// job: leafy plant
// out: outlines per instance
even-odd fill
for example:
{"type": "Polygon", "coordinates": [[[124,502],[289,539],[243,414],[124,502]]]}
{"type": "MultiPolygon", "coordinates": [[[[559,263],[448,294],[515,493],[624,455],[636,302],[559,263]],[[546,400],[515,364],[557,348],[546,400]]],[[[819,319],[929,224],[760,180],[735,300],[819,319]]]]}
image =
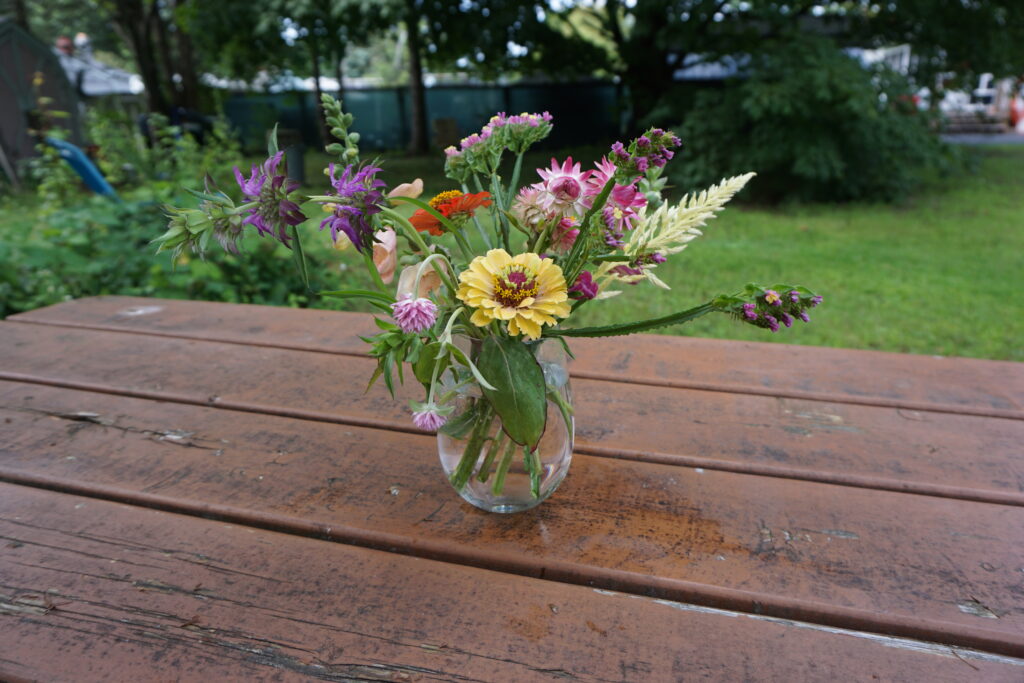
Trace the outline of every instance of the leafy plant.
{"type": "Polygon", "coordinates": [[[938,140],[929,116],[915,108],[906,79],[888,69],[869,70],[841,52],[829,39],[815,36],[795,36],[771,44],[751,59],[746,69],[748,77],[715,92],[702,91],[682,127],[686,162],[672,179],[685,187],[699,186],[750,168],[760,175],[750,188],[760,200],[775,201],[792,198],[822,200],[896,199],[908,195],[928,168],[947,168],[955,159],[951,151],[938,140]]]}

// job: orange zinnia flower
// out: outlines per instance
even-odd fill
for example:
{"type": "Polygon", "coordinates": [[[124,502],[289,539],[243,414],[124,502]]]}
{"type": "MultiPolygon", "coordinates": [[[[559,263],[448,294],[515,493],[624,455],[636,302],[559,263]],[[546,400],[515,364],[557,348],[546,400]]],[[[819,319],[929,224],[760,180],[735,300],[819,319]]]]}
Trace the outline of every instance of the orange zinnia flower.
{"type": "MultiPolygon", "coordinates": [[[[475,210],[481,206],[489,206],[492,201],[488,192],[483,192],[472,194],[465,194],[457,190],[451,190],[439,194],[430,200],[429,204],[443,216],[454,221],[472,216],[475,210]]],[[[409,219],[412,225],[419,231],[427,231],[433,235],[439,236],[443,234],[441,223],[437,218],[423,209],[417,209],[409,219]]]]}

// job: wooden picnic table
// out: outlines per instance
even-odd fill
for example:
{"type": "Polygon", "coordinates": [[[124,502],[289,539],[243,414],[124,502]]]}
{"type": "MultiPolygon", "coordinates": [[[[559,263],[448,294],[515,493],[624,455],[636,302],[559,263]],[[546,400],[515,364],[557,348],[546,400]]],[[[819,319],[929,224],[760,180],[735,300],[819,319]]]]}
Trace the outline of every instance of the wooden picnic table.
{"type": "Polygon", "coordinates": [[[159,680],[608,681],[743,680],[1024,680],[1024,364],[704,339],[645,336],[576,343],[572,370],[577,406],[577,444],[570,474],[555,495],[535,510],[510,516],[483,513],[460,500],[441,475],[434,438],[412,427],[404,400],[392,401],[380,386],[363,393],[373,366],[357,336],[375,329],[369,315],[103,296],[13,316],[0,326],[0,680],[139,681],[159,680]]]}

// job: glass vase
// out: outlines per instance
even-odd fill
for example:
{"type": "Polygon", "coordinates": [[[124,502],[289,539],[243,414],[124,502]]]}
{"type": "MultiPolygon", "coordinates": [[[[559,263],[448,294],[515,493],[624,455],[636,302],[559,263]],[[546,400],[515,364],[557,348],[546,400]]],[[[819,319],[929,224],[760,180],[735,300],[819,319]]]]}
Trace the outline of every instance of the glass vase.
{"type": "Polygon", "coordinates": [[[512,441],[503,431],[501,418],[494,412],[476,384],[468,383],[458,391],[448,423],[461,428],[438,431],[438,451],[443,470],[460,496],[474,506],[490,512],[511,513],[531,509],[550,496],[566,476],[571,461],[574,435],[573,403],[567,366],[568,357],[564,347],[558,340],[542,340],[535,342],[526,342],[541,366],[547,387],[547,414],[545,432],[534,450],[512,441]]]}

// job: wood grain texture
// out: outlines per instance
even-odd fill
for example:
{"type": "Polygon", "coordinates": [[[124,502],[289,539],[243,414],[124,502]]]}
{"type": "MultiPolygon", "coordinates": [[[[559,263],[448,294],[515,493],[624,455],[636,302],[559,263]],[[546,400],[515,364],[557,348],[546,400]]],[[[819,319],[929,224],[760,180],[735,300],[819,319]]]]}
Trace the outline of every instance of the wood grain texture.
{"type": "MultiPolygon", "coordinates": [[[[1012,456],[1024,440],[1024,421],[630,384],[581,379],[573,381],[577,400],[577,452],[614,458],[629,459],[1001,503],[1024,505],[1024,463],[1012,456]]],[[[370,358],[49,326],[0,323],[0,378],[34,382],[302,418],[415,432],[406,409],[408,398],[422,399],[417,386],[404,389],[399,400],[392,400],[380,383],[365,395],[361,390],[375,365],[370,358]]]]}
{"type": "Polygon", "coordinates": [[[1024,656],[1024,512],[1022,508],[576,455],[568,478],[554,497],[536,510],[511,517],[485,514],[458,500],[440,473],[433,439],[428,436],[6,382],[0,388],[0,479],[103,497],[467,565],[739,611],[972,647],[1014,656],[1024,656]]]}
{"type": "Polygon", "coordinates": [[[716,613],[687,605],[558,584],[16,486],[0,485],[0,639],[4,644],[0,677],[63,681],[221,680],[470,681],[663,681],[695,678],[773,680],[865,679],[954,681],[977,675],[993,681],[1017,681],[1024,672],[1024,661],[896,639],[873,638],[733,613],[716,613]]]}
{"type": "MultiPolygon", "coordinates": [[[[573,371],[580,377],[686,388],[878,406],[1024,419],[1024,367],[1016,363],[803,346],[636,334],[627,343],[617,339],[612,353],[606,340],[579,340],[572,342],[579,360],[573,371]]],[[[361,355],[366,347],[355,335],[376,333],[368,315],[319,311],[124,297],[98,297],[64,303],[15,316],[9,320],[165,335],[361,355]]],[[[799,341],[799,329],[788,332],[787,341],[799,341]]]]}

